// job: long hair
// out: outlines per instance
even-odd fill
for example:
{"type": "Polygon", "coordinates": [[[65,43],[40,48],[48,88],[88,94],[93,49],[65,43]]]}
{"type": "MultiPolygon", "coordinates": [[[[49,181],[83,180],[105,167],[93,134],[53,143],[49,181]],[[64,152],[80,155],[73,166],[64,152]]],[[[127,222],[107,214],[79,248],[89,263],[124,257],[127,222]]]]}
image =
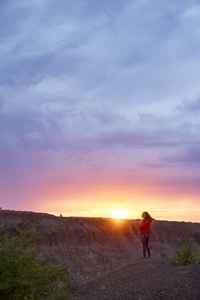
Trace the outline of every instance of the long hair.
{"type": "Polygon", "coordinates": [[[151,217],[149,213],[148,212],[144,212],[145,214],[145,218],[147,222],[147,223],[151,223],[155,221],[155,219],[151,217]]]}

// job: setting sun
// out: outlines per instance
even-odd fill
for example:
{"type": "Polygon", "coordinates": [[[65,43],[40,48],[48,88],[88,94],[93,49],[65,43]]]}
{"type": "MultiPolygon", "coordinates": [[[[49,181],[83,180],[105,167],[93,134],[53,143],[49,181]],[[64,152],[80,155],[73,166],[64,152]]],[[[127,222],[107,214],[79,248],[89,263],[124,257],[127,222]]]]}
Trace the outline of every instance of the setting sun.
{"type": "Polygon", "coordinates": [[[112,218],[118,219],[122,219],[126,217],[128,213],[127,212],[126,210],[120,209],[116,209],[114,210],[113,210],[110,214],[112,218]]]}

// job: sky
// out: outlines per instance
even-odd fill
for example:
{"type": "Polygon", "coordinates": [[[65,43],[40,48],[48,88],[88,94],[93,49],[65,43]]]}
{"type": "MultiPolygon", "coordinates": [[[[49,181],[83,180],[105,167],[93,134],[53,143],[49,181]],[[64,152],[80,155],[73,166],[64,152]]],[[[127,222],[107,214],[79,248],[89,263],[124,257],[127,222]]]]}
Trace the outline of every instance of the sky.
{"type": "Polygon", "coordinates": [[[79,0],[73,1],[65,0],[19,0],[11,1],[1,0],[0,5],[0,206],[4,209],[41,212],[67,216],[110,217],[113,209],[124,209],[127,213],[127,218],[140,218],[143,211],[148,211],[155,219],[200,222],[200,28],[200,1],[190,0],[173,1],[143,0],[79,0]]]}

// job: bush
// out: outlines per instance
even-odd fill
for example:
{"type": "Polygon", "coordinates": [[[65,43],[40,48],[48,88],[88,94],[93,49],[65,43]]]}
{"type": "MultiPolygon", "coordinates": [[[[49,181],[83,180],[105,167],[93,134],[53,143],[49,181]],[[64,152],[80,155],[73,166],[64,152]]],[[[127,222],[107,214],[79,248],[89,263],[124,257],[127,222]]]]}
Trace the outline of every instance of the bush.
{"type": "Polygon", "coordinates": [[[186,228],[186,235],[184,244],[180,247],[176,254],[174,258],[171,257],[167,258],[168,263],[174,265],[179,266],[191,264],[200,263],[200,255],[193,243],[191,241],[191,225],[188,225],[186,228]]]}
{"type": "Polygon", "coordinates": [[[38,247],[36,246],[36,242],[43,237],[42,233],[37,231],[36,226],[29,229],[22,230],[16,228],[16,235],[12,236],[7,232],[3,226],[1,226],[0,233],[1,233],[0,240],[0,299],[13,300],[24,299],[28,300],[43,299],[67,299],[70,297],[72,288],[71,280],[69,276],[67,268],[65,264],[52,264],[49,257],[38,255],[38,247]]]}

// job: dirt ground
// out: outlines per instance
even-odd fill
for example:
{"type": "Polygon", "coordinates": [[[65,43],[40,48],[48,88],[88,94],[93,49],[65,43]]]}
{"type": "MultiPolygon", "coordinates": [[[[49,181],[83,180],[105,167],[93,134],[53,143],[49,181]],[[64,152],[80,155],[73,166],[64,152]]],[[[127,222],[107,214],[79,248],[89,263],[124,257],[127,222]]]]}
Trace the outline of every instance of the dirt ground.
{"type": "Polygon", "coordinates": [[[82,283],[79,296],[75,299],[80,300],[98,300],[102,299],[117,300],[117,299],[124,300],[133,299],[142,300],[165,300],[169,299],[184,300],[200,300],[200,264],[177,267],[172,266],[167,264],[165,261],[156,259],[143,259],[134,260],[120,268],[89,280],[82,283]]]}

